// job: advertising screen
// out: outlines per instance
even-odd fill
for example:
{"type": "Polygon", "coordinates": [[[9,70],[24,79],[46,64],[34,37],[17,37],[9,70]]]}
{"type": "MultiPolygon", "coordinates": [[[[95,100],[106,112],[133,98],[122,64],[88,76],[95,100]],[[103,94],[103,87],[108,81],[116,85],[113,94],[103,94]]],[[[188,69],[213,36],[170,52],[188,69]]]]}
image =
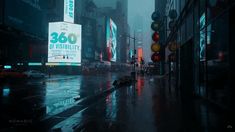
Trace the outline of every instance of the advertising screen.
{"type": "Polygon", "coordinates": [[[206,19],[205,14],[204,12],[200,18],[200,61],[205,61],[206,55],[206,45],[210,45],[211,44],[212,26],[210,23],[206,28],[205,23],[206,19]]]}
{"type": "Polygon", "coordinates": [[[64,0],[64,21],[74,23],[74,4],[75,4],[74,0],[64,0]]]}
{"type": "Polygon", "coordinates": [[[138,47],[138,61],[140,64],[141,61],[141,57],[143,60],[143,48],[142,47],[138,47]]]}
{"type": "Polygon", "coordinates": [[[48,62],[64,62],[77,63],[81,63],[81,34],[81,25],[68,23],[66,22],[52,22],[54,23],[49,23],[48,42],[48,62]]]}
{"type": "Polygon", "coordinates": [[[108,60],[111,61],[116,62],[117,58],[116,50],[117,44],[117,27],[115,23],[114,23],[112,19],[109,19],[107,20],[106,35],[107,50],[108,54],[108,60]]]}
{"type": "Polygon", "coordinates": [[[205,13],[203,13],[203,14],[200,18],[200,61],[204,61],[205,59],[205,52],[206,40],[206,36],[204,35],[206,35],[205,31],[206,33],[205,24],[205,13]]]}

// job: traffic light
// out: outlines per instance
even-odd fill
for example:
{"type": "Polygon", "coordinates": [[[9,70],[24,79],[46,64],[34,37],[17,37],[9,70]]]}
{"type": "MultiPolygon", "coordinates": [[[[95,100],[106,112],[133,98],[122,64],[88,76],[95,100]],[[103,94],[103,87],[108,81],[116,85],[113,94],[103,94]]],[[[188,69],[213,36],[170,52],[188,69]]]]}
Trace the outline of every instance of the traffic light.
{"type": "Polygon", "coordinates": [[[151,15],[153,21],[158,21],[160,18],[160,12],[158,11],[156,11],[152,13],[152,17],[151,15]]]}
{"type": "Polygon", "coordinates": [[[158,32],[154,32],[152,36],[152,40],[157,43],[159,41],[160,37],[158,32]]]}
{"type": "Polygon", "coordinates": [[[160,48],[161,48],[160,44],[156,43],[153,43],[151,46],[152,53],[153,52],[160,52],[160,48]]]}
{"type": "Polygon", "coordinates": [[[151,27],[152,30],[154,31],[158,31],[159,29],[159,25],[160,27],[159,22],[154,22],[156,21],[152,22],[151,27]]]}
{"type": "Polygon", "coordinates": [[[151,28],[154,32],[152,35],[153,45],[152,43],[151,48],[152,52],[155,52],[152,55],[151,60],[154,62],[159,62],[161,60],[160,53],[160,47],[161,47],[159,43],[160,37],[159,33],[160,25],[160,13],[158,11],[154,11],[156,12],[153,12],[152,17],[153,23],[152,21],[151,28]]]}
{"type": "Polygon", "coordinates": [[[161,57],[159,53],[157,52],[156,52],[152,54],[151,59],[153,62],[159,62],[161,59],[161,57]]]}

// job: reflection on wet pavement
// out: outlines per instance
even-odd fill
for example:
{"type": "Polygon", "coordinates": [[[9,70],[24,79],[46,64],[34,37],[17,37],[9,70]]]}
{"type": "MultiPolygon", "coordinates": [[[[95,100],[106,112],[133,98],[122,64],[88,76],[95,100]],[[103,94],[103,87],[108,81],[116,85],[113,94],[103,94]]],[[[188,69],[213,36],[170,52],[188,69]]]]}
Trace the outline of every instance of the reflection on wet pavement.
{"type": "Polygon", "coordinates": [[[157,132],[155,131],[164,132],[179,132],[183,131],[190,132],[198,132],[204,131],[204,132],[221,130],[219,119],[219,113],[213,109],[209,108],[209,106],[200,100],[193,101],[189,104],[183,103],[178,95],[174,93],[174,89],[169,92],[169,89],[165,89],[166,82],[164,80],[160,80],[152,82],[149,82],[150,78],[144,77],[138,77],[137,80],[136,86],[124,87],[117,90],[104,98],[94,102],[93,104],[87,107],[66,119],[55,125],[52,129],[54,130],[71,131],[76,131],[78,132],[83,131],[90,132],[97,131],[95,132],[110,131],[122,131],[127,132],[131,131],[136,132],[157,132]],[[210,113],[210,118],[213,117],[212,121],[207,121],[210,113]],[[207,123],[210,122],[210,125],[207,123]]]}
{"type": "Polygon", "coordinates": [[[27,125],[34,123],[33,130],[38,129],[38,124],[34,122],[53,116],[52,120],[44,120],[40,130],[45,131],[49,129],[53,130],[72,131],[102,132],[103,131],[122,131],[127,132],[131,131],[136,132],[185,132],[211,132],[223,130],[226,120],[223,116],[224,112],[219,110],[199,99],[183,101],[177,90],[173,87],[168,90],[168,80],[162,77],[144,77],[138,76],[136,83],[130,86],[121,87],[106,95],[92,98],[86,102],[76,103],[86,97],[91,97],[102,91],[112,88],[112,82],[118,75],[106,75],[104,76],[78,76],[75,78],[68,80],[45,82],[41,84],[11,85],[2,85],[1,111],[2,124],[6,127],[13,126],[17,128],[18,123],[14,122],[25,120],[28,122],[27,125]],[[80,98],[74,101],[74,97],[80,98]],[[67,110],[70,110],[68,112],[62,113],[67,110]],[[15,125],[12,124],[13,121],[15,125]]]}
{"type": "Polygon", "coordinates": [[[104,76],[100,75],[94,76],[77,76],[69,77],[63,76],[55,78],[50,78],[43,80],[34,80],[27,83],[15,84],[1,84],[0,86],[2,90],[1,91],[1,118],[6,127],[11,124],[7,123],[12,119],[22,120],[27,119],[32,119],[37,121],[43,119],[50,117],[66,110],[76,105],[76,102],[83,98],[90,96],[107,89],[111,88],[112,79],[115,79],[117,75],[113,73],[113,75],[104,76]]]}

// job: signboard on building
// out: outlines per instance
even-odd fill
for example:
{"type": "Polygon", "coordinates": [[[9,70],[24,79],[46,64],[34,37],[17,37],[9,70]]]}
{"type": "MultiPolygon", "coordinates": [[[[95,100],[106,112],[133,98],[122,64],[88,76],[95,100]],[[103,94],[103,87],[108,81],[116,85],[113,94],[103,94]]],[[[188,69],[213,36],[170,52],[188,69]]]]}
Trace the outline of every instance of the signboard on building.
{"type": "Polygon", "coordinates": [[[66,22],[52,22],[54,23],[49,23],[48,42],[48,62],[64,62],[77,63],[81,63],[81,34],[81,25],[68,23],[66,22]]]}
{"type": "Polygon", "coordinates": [[[108,19],[107,21],[106,34],[106,40],[107,48],[108,56],[108,60],[111,61],[116,62],[117,58],[117,50],[116,52],[117,45],[117,27],[115,23],[114,23],[112,19],[108,19]]]}
{"type": "Polygon", "coordinates": [[[74,23],[74,6],[75,8],[74,4],[75,6],[75,1],[73,0],[64,0],[64,21],[67,22],[74,23]]]}
{"type": "Polygon", "coordinates": [[[140,63],[143,58],[143,48],[142,47],[138,47],[138,63],[140,63]]]}
{"type": "Polygon", "coordinates": [[[206,28],[204,28],[206,23],[205,24],[206,16],[205,18],[205,14],[204,12],[200,18],[200,51],[199,55],[200,57],[200,61],[204,61],[206,56],[206,50],[205,52],[206,46],[206,28]]]}

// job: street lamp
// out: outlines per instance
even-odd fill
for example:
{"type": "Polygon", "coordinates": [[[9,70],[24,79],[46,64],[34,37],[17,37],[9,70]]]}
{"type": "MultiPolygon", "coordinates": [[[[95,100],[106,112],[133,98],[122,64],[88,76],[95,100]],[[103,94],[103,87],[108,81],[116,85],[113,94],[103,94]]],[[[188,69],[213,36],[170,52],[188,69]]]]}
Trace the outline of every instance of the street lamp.
{"type": "Polygon", "coordinates": [[[134,71],[131,72],[131,74],[135,79],[136,75],[136,46],[135,41],[136,43],[135,30],[134,32],[134,36],[133,37],[131,36],[129,35],[131,34],[127,35],[123,35],[126,36],[128,39],[129,37],[129,42],[130,44],[130,40],[131,38],[134,42],[134,55],[132,59],[133,61],[134,59],[134,71]]]}

